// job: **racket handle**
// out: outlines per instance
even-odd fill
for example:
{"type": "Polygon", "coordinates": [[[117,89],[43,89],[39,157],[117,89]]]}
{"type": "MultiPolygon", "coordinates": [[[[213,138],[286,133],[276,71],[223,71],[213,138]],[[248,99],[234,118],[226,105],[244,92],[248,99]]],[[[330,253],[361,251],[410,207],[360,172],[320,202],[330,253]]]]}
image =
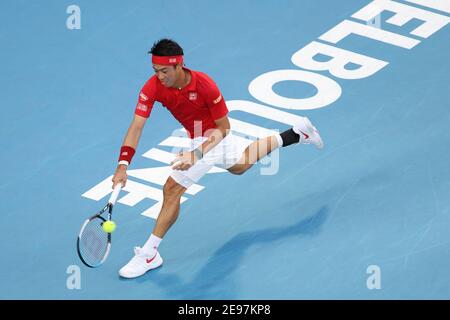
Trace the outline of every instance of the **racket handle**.
{"type": "Polygon", "coordinates": [[[115,205],[115,203],[117,199],[122,187],[121,183],[120,183],[116,185],[110,197],[109,202],[110,204],[115,205]]]}

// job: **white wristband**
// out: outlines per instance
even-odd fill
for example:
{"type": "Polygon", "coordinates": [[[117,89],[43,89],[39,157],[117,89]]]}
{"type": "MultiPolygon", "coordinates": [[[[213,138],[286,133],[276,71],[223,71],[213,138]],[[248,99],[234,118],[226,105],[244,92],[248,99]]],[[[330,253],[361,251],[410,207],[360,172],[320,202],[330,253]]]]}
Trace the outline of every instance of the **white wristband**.
{"type": "Polygon", "coordinates": [[[129,162],[125,160],[122,160],[118,162],[119,165],[123,164],[124,165],[129,166],[129,162]]]}

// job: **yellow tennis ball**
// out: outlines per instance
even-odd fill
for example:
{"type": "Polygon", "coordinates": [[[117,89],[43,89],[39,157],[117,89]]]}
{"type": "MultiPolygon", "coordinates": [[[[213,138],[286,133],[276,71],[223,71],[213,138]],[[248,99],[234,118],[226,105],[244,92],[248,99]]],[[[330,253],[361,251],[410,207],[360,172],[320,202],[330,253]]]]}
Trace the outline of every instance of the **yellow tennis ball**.
{"type": "Polygon", "coordinates": [[[116,226],[116,225],[114,221],[105,221],[102,225],[102,227],[103,231],[107,233],[111,233],[115,230],[116,226]]]}

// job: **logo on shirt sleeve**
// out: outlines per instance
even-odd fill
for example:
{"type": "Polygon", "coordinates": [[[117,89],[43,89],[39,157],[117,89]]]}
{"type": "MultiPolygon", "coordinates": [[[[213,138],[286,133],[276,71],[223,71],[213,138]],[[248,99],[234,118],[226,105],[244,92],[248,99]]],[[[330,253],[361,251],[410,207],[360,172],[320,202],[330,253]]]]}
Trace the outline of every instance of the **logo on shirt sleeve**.
{"type": "Polygon", "coordinates": [[[140,100],[145,101],[149,100],[148,99],[148,98],[145,94],[141,92],[139,96],[140,96],[140,100]]]}
{"type": "Polygon", "coordinates": [[[139,110],[144,111],[142,112],[147,112],[148,110],[148,106],[144,104],[140,103],[138,103],[137,108],[139,110]]]}
{"type": "Polygon", "coordinates": [[[220,94],[218,98],[214,100],[213,101],[214,105],[215,104],[219,103],[222,99],[222,95],[220,94]]]}

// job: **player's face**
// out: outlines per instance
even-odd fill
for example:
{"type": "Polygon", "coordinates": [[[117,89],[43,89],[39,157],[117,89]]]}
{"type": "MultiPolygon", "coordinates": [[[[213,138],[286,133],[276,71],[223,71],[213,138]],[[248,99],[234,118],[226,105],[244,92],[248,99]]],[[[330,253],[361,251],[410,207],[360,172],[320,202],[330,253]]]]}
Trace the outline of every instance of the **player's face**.
{"type": "Polygon", "coordinates": [[[177,78],[177,70],[175,66],[155,65],[157,64],[153,65],[153,68],[158,78],[164,86],[169,87],[173,86],[177,78]]]}

